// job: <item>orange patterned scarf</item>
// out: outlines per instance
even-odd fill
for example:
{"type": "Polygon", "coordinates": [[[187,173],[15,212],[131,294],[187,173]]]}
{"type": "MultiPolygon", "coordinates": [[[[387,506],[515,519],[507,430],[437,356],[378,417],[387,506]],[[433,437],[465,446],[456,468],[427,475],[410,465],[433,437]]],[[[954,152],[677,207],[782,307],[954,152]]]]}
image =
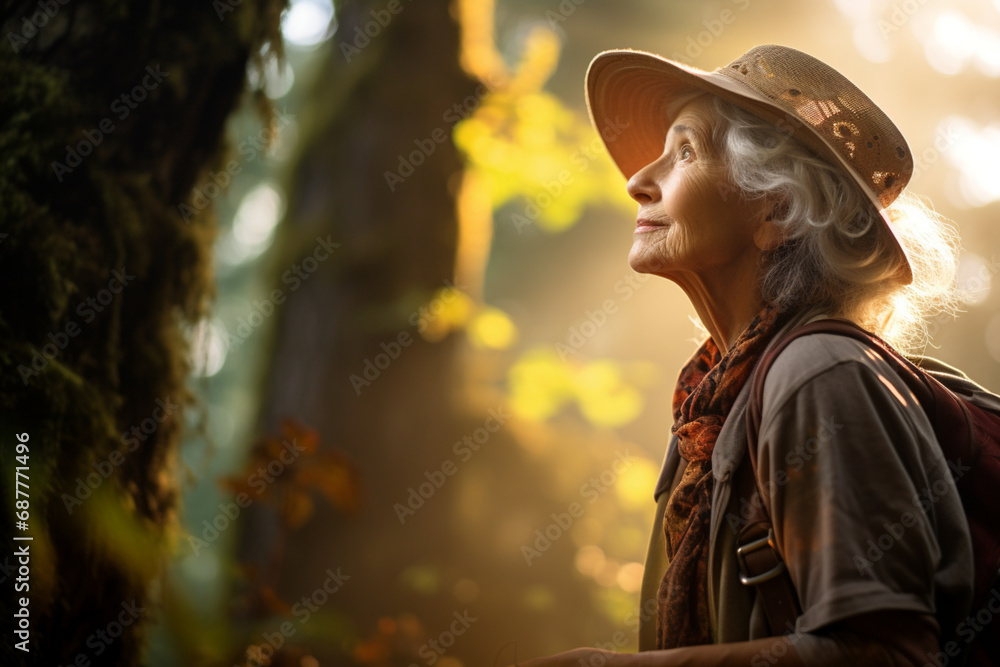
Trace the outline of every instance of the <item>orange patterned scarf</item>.
{"type": "Polygon", "coordinates": [[[707,339],[680,372],[673,399],[674,424],[671,431],[677,435],[679,453],[688,463],[680,482],[669,497],[664,513],[664,525],[668,566],[658,592],[657,646],[662,649],[710,643],[712,639],[708,613],[707,574],[713,480],[711,459],[717,437],[734,402],[767,344],[786,319],[773,307],[767,306],[751,322],[724,357],[711,338],[707,339]]]}

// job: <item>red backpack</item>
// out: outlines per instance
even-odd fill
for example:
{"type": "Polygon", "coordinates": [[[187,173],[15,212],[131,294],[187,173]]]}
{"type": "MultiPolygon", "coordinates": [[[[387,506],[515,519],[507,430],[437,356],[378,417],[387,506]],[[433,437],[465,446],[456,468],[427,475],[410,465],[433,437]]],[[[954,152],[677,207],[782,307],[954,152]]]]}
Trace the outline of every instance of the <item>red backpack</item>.
{"type": "MultiPolygon", "coordinates": [[[[974,556],[974,590],[970,628],[980,628],[971,639],[963,637],[964,643],[954,641],[942,647],[946,652],[938,656],[938,664],[965,664],[971,667],[992,667],[1000,657],[1000,614],[991,609],[995,601],[1000,604],[1000,408],[1000,396],[994,406],[975,399],[970,392],[977,390],[989,394],[956,371],[940,364],[951,372],[926,369],[900,354],[875,335],[845,321],[828,319],[814,322],[795,329],[775,344],[762,357],[755,372],[747,412],[747,426],[750,460],[757,480],[756,437],[759,431],[765,377],[773,362],[784,348],[798,337],[816,333],[844,335],[860,341],[882,357],[914,393],[929,419],[946,460],[957,465],[971,466],[967,473],[954,476],[970,529],[974,556]]],[[[773,634],[794,630],[794,619],[801,613],[792,583],[774,541],[770,518],[763,502],[753,502],[754,512],[740,534],[737,553],[742,583],[756,587],[773,634]]],[[[951,629],[941,628],[943,638],[951,634],[951,629]]]]}

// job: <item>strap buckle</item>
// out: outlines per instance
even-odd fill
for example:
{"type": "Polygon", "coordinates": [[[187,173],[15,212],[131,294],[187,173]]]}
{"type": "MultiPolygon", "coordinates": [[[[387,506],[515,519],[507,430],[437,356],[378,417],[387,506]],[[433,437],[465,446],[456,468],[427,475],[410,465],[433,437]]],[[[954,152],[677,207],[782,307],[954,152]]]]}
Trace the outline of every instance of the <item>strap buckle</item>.
{"type": "Polygon", "coordinates": [[[782,574],[786,569],[785,564],[778,553],[775,543],[773,528],[768,528],[768,534],[747,544],[738,547],[736,552],[740,571],[739,579],[742,584],[748,586],[755,586],[770,580],[782,574]],[[750,569],[746,560],[746,555],[753,552],[766,547],[772,550],[777,564],[769,570],[761,574],[752,576],[748,574],[750,569]]]}

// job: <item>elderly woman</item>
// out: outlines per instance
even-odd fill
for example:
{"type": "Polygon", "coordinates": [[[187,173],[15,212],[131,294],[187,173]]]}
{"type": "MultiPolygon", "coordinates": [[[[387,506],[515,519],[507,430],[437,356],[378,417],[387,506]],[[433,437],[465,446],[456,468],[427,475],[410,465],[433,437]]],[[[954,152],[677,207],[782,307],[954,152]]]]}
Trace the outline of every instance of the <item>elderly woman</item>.
{"type": "Polygon", "coordinates": [[[952,307],[956,238],[949,227],[916,199],[902,193],[914,167],[908,145],[888,117],[850,81],[824,63],[791,48],[762,45],[711,74],[637,51],[610,51],[595,57],[587,76],[588,108],[609,152],[628,179],[627,191],[639,206],[629,263],[635,271],[666,277],[685,290],[709,336],[681,372],[674,395],[672,433],[656,495],[659,504],[643,582],[639,653],[625,655],[587,648],[519,664],[532,667],[595,665],[925,665],[950,660],[940,649],[968,612],[972,593],[972,554],[969,530],[957,490],[928,419],[899,375],[863,342],[829,333],[798,337],[777,356],[765,378],[758,433],[747,434],[746,414],[754,368],[767,347],[804,323],[828,317],[852,322],[908,351],[924,344],[926,316],[952,307]],[[774,527],[763,543],[778,553],[776,571],[786,569],[795,611],[786,627],[777,627],[758,590],[742,583],[737,540],[756,487],[774,527]],[[748,462],[748,436],[755,444],[756,466],[748,462]]]}

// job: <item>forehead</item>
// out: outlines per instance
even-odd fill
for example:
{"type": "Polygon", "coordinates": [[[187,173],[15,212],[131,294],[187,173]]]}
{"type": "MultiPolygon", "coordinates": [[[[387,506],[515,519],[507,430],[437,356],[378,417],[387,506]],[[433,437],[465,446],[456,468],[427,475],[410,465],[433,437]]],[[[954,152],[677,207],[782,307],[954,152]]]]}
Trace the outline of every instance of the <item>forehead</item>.
{"type": "Polygon", "coordinates": [[[703,138],[709,138],[712,130],[720,120],[720,116],[713,103],[713,98],[706,93],[690,99],[682,101],[673,111],[668,118],[668,133],[677,131],[688,132],[704,135],[703,138]]]}

